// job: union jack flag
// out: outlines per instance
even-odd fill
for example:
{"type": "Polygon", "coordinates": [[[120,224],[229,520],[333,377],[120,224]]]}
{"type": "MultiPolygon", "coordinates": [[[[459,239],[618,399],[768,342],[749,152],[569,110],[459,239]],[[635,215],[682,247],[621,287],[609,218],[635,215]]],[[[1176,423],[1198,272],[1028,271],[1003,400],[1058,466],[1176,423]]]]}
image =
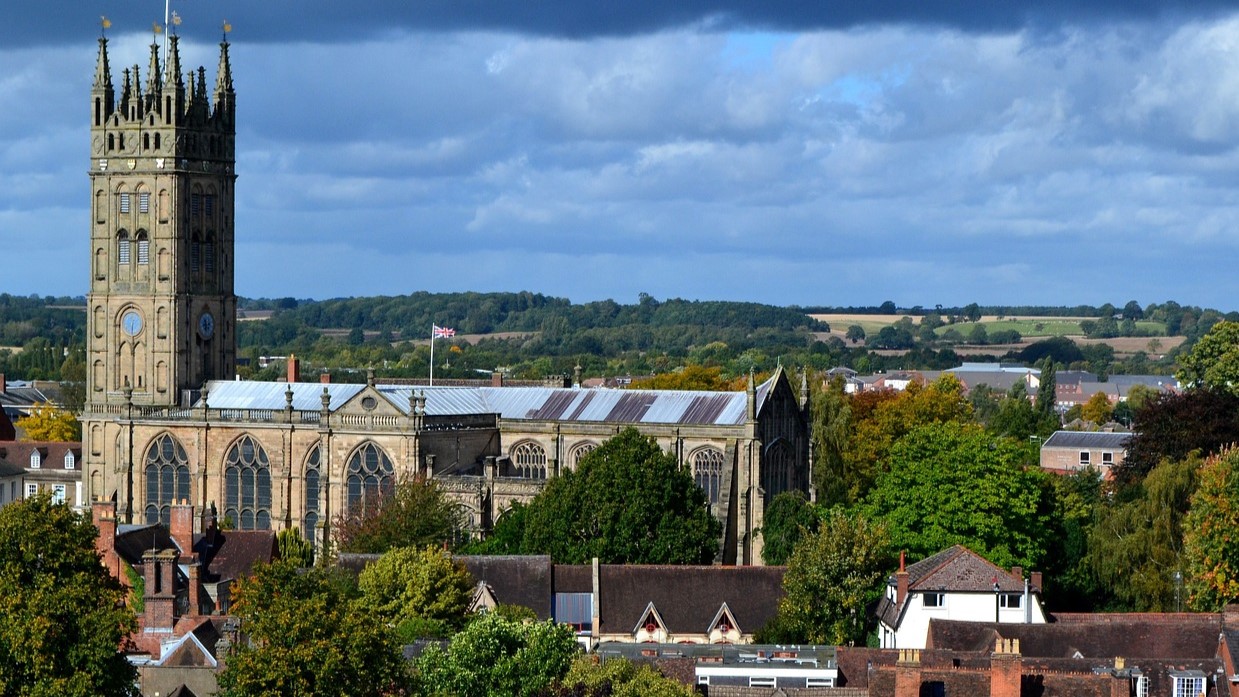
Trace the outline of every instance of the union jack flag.
{"type": "Polygon", "coordinates": [[[433,325],[433,338],[449,338],[454,336],[456,332],[453,328],[440,327],[436,325],[433,325]]]}

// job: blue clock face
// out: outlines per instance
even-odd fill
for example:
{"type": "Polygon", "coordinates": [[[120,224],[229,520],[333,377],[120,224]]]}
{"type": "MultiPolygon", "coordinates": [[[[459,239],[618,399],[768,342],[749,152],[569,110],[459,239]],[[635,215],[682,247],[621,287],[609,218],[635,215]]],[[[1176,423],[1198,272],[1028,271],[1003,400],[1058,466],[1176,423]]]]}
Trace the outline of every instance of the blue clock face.
{"type": "Polygon", "coordinates": [[[213,317],[209,312],[205,312],[200,316],[198,329],[201,337],[204,339],[208,339],[213,336],[214,328],[214,321],[213,317]]]}
{"type": "Polygon", "coordinates": [[[124,333],[130,336],[134,336],[140,333],[143,327],[143,320],[140,314],[134,310],[129,310],[122,317],[121,326],[124,333]]]}

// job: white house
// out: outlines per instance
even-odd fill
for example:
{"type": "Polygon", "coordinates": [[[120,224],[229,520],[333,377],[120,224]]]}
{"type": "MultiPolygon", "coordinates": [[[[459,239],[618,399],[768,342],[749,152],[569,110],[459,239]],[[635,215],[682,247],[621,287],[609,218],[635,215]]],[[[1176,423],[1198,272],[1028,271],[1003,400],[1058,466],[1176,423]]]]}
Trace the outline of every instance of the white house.
{"type": "Polygon", "coordinates": [[[956,545],[905,568],[902,554],[899,571],[890,578],[887,591],[877,608],[881,648],[925,649],[930,619],[988,622],[1041,624],[1047,622],[1040,600],[1041,573],[1034,572],[1026,579],[1020,567],[1004,570],[963,546],[956,545]]]}

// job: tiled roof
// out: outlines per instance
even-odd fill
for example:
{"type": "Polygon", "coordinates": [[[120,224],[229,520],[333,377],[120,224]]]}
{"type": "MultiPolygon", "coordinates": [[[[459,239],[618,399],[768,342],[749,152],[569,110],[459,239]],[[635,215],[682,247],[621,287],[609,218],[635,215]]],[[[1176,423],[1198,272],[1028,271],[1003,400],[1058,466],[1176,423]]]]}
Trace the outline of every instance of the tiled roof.
{"type": "Polygon", "coordinates": [[[1020,640],[1021,654],[1027,657],[1070,658],[1078,654],[1085,658],[1103,658],[1121,656],[1130,659],[1149,658],[1166,659],[1207,659],[1215,655],[1222,626],[1220,614],[1160,613],[1099,613],[1094,614],[1058,616],[1056,622],[1045,624],[1001,624],[930,619],[927,646],[939,649],[980,651],[992,648],[996,637],[1020,640]]]}
{"type": "Polygon", "coordinates": [[[555,564],[553,570],[553,584],[555,593],[581,593],[592,592],[592,565],[577,565],[555,564]]]}
{"type": "Polygon", "coordinates": [[[909,575],[909,591],[986,592],[993,592],[996,582],[1000,591],[1011,592],[1023,592],[1024,581],[961,545],[956,545],[907,567],[909,575]]]}
{"type": "Polygon", "coordinates": [[[1042,448],[1050,448],[1059,447],[1073,449],[1088,449],[1099,448],[1119,450],[1125,449],[1128,442],[1133,434],[1127,433],[1076,431],[1056,431],[1043,443],[1042,448]]]}
{"type": "Polygon", "coordinates": [[[779,600],[783,595],[782,583],[785,567],[633,565],[601,565],[599,609],[603,633],[627,633],[640,622],[647,607],[653,603],[670,633],[704,633],[722,605],[726,603],[740,630],[745,633],[755,632],[775,616],[779,600]]]}
{"type": "Polygon", "coordinates": [[[551,618],[553,608],[552,585],[553,572],[550,555],[498,555],[476,556],[455,556],[456,561],[462,562],[475,581],[487,584],[494,593],[496,601],[503,604],[523,606],[532,609],[540,620],[551,618]]]}
{"type": "Polygon", "coordinates": [[[29,467],[31,454],[38,450],[41,460],[41,468],[52,469],[64,469],[64,462],[65,454],[73,454],[75,468],[80,467],[82,463],[80,442],[10,441],[0,443],[0,460],[24,467],[29,467]]]}
{"type": "Polygon", "coordinates": [[[260,563],[270,563],[275,556],[276,544],[275,532],[268,530],[226,530],[213,534],[194,534],[194,551],[197,552],[209,578],[203,580],[222,581],[241,578],[250,575],[254,566],[260,563]]]}

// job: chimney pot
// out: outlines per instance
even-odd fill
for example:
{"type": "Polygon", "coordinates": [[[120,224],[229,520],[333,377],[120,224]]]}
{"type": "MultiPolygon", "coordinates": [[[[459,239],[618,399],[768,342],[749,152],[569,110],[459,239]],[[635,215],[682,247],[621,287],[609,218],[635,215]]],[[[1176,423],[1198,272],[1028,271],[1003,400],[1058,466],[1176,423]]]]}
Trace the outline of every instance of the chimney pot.
{"type": "Polygon", "coordinates": [[[320,374],[320,384],[331,384],[331,376],[329,372],[324,372],[320,374]]]}

